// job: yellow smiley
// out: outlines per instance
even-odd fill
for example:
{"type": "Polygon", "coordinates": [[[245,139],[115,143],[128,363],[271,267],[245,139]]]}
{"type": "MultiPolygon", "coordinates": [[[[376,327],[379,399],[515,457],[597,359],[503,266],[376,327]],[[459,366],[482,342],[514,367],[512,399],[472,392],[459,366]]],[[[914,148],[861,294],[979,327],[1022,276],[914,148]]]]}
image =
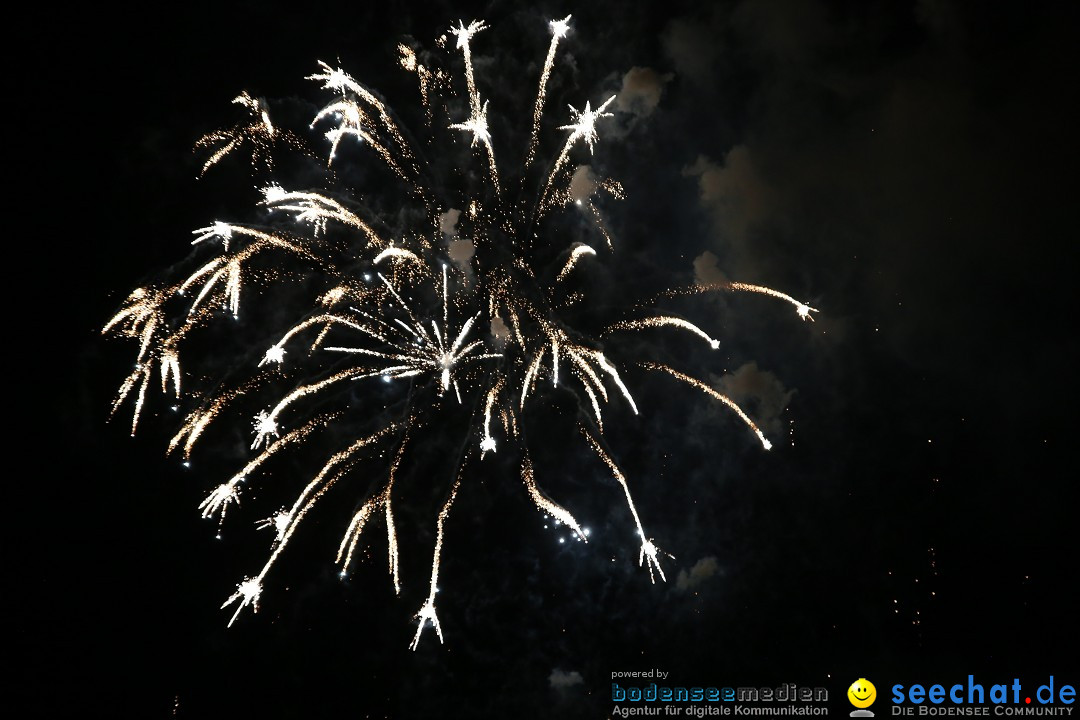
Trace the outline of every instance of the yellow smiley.
{"type": "Polygon", "coordinates": [[[851,685],[848,690],[848,698],[852,705],[860,709],[869,707],[876,700],[876,689],[874,685],[864,678],[860,678],[851,685]]]}

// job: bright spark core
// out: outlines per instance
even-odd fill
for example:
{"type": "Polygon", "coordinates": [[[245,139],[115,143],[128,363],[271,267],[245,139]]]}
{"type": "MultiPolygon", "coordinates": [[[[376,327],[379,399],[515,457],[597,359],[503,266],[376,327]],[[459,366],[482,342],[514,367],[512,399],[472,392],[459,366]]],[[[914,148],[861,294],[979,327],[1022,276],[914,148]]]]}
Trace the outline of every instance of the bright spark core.
{"type": "Polygon", "coordinates": [[[260,412],[253,421],[253,424],[256,436],[252,444],[252,449],[256,449],[264,444],[267,437],[278,435],[278,426],[275,418],[272,413],[260,412]]]}
{"type": "Polygon", "coordinates": [[[221,607],[224,608],[235,602],[238,603],[235,611],[229,621],[228,626],[232,626],[242,609],[249,606],[252,608],[253,612],[257,612],[259,607],[259,600],[262,590],[262,586],[258,579],[254,578],[246,578],[238,584],[236,592],[225,601],[221,607]]]}
{"type": "Polygon", "coordinates": [[[571,131],[571,139],[583,139],[588,146],[591,154],[594,150],[594,145],[598,138],[595,124],[601,118],[612,117],[612,113],[603,112],[614,100],[616,96],[612,95],[597,110],[592,110],[590,102],[586,101],[584,110],[579,111],[571,105],[569,107],[576,121],[569,125],[562,126],[558,129],[571,131]]]}
{"type": "Polygon", "coordinates": [[[279,345],[274,345],[267,350],[260,364],[260,365],[271,364],[280,364],[284,361],[285,349],[279,345]]]}
{"type": "Polygon", "coordinates": [[[450,129],[456,129],[472,133],[472,139],[471,145],[474,147],[479,140],[484,146],[489,146],[491,142],[490,135],[488,131],[487,114],[488,103],[486,101],[478,113],[472,116],[467,120],[463,122],[450,125],[450,129]]]}
{"type": "Polygon", "coordinates": [[[259,521],[256,525],[259,529],[274,528],[276,536],[279,541],[284,537],[292,521],[292,515],[288,510],[282,509],[269,518],[259,521]]]}
{"type": "Polygon", "coordinates": [[[569,21],[572,17],[570,15],[560,20],[553,20],[549,22],[550,29],[554,38],[560,39],[566,36],[569,30],[569,21]]]}
{"type": "MultiPolygon", "coordinates": [[[[804,321],[819,311],[785,293],[748,282],[674,289],[634,304],[637,282],[613,260],[615,246],[591,191],[584,197],[574,182],[576,160],[590,160],[614,97],[570,111],[570,122],[541,139],[549,80],[570,25],[570,15],[547,23],[550,38],[530,114],[503,120],[496,103],[481,98],[473,63],[473,43],[487,27],[482,20],[460,21],[436,45],[465,63],[462,77],[430,64],[427,51],[399,44],[397,65],[418,81],[428,136],[422,146],[378,94],[340,68],[321,62],[309,78],[323,89],[327,104],[296,134],[273,120],[273,104],[243,92],[233,101],[244,116],[236,125],[202,136],[195,148],[206,155],[201,172],[248,150],[260,198],[252,210],[255,222],[218,220],[192,231],[192,256],[159,281],[134,290],[101,331],[131,341],[136,348],[111,409],[130,406],[132,434],[159,389],[181,425],[167,445],[187,468],[196,446],[208,437],[226,445],[251,422],[250,452],[222,483],[212,484],[198,510],[221,527],[229,509],[279,490],[304,462],[315,463],[277,511],[263,506],[257,528],[272,530],[268,557],[257,575],[245,576],[221,608],[233,606],[229,627],[246,607],[257,613],[268,578],[313,509],[332,501],[353,509],[335,555],[344,579],[353,560],[383,553],[395,593],[411,580],[399,559],[400,508],[411,523],[423,503],[401,500],[418,484],[396,479],[415,471],[412,458],[452,444],[437,482],[441,493],[425,599],[414,615],[413,651],[428,628],[445,640],[436,608],[444,540],[462,531],[445,523],[459,492],[481,493],[474,464],[514,468],[544,527],[557,527],[557,543],[579,542],[586,552],[591,532],[547,491],[532,457],[561,457],[579,473],[606,472],[620,488],[614,494],[639,544],[638,563],[652,580],[667,581],[662,563],[673,559],[646,532],[626,474],[605,432],[656,410],[636,401],[631,388],[650,372],[726,407],[767,451],[773,445],[749,415],[726,395],[678,367],[697,360],[666,349],[671,366],[647,359],[659,339],[676,335],[718,350],[723,323],[714,316],[684,318],[676,300],[705,292],[750,292],[787,302],[804,321]],[[552,446],[534,408],[572,397],[580,444],[552,446]],[[512,183],[501,186],[489,118],[499,118],[497,138],[517,127],[522,144],[500,152],[500,159],[513,158],[512,183]],[[627,302],[595,297],[591,273],[605,272],[627,302]],[[366,164],[357,174],[378,179],[362,194],[343,181],[351,161],[366,164]],[[548,217],[560,211],[574,224],[573,244],[548,217]],[[580,306],[602,320],[593,330],[577,326],[580,306]],[[274,476],[274,465],[292,452],[293,463],[274,476]],[[295,160],[276,166],[272,159],[283,150],[295,160]],[[469,152],[458,137],[446,129],[470,133],[469,152]],[[203,362],[193,371],[181,363],[201,354],[203,362]],[[303,164],[291,183],[278,177],[303,164]],[[539,150],[554,159],[532,164],[539,150]]],[[[626,196],[617,180],[591,176],[596,189],[617,202],[626,196]]]]}
{"type": "Polygon", "coordinates": [[[487,29],[487,27],[484,21],[473,20],[467,27],[463,22],[459,20],[459,26],[456,28],[451,28],[450,32],[457,38],[457,49],[466,49],[472,36],[481,31],[487,29]]]}
{"type": "Polygon", "coordinates": [[[215,237],[221,239],[225,250],[227,251],[229,247],[229,243],[232,238],[232,228],[226,223],[216,221],[210,226],[198,229],[191,233],[199,236],[192,241],[193,245],[215,237]]]}

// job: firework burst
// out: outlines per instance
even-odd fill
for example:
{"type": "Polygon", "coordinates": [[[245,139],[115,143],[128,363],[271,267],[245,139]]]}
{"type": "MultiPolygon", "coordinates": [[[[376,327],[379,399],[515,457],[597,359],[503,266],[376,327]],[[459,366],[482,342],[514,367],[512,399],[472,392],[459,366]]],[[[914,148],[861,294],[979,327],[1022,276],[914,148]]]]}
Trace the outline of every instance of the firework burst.
{"type": "MultiPolygon", "coordinates": [[[[444,638],[434,604],[448,517],[458,493],[468,490],[469,468],[508,445],[517,462],[526,493],[538,509],[587,541],[588,532],[572,513],[540,489],[525,440],[526,409],[562,391],[580,398],[579,435],[620,486],[639,538],[639,564],[664,581],[663,553],[644,529],[627,479],[604,440],[604,411],[617,404],[636,415],[640,410],[622,373],[630,366],[660,371],[727,405],[768,450],[766,436],[737,404],[708,385],[672,367],[638,358],[609,357],[605,347],[623,334],[666,330],[692,334],[715,350],[720,343],[698,324],[654,308],[613,319],[595,334],[571,325],[569,306],[588,303],[587,293],[565,290],[580,266],[603,261],[614,246],[595,205],[584,199],[604,253],[578,241],[561,250],[556,234],[545,235],[545,217],[571,205],[571,156],[585,148],[592,152],[614,96],[571,112],[560,151],[533,184],[524,170],[535,166],[549,77],[570,18],[550,22],[551,41],[539,80],[531,126],[525,125],[524,163],[501,182],[489,120],[489,102],[479,95],[471,47],[484,22],[459,23],[438,44],[464,64],[464,103],[455,102],[450,73],[422,64],[413,48],[399,46],[401,68],[417,75],[432,146],[468,148],[458,166],[480,174],[461,194],[451,188],[380,96],[340,69],[322,62],[312,76],[330,96],[306,131],[321,142],[326,188],[315,190],[267,182],[257,206],[265,221],[257,225],[218,221],[194,231],[195,266],[171,281],[136,289],[102,331],[135,340],[138,348],[134,369],[121,383],[112,412],[129,403],[135,433],[155,375],[173,403],[185,402],[185,415],[168,448],[187,459],[212,425],[235,426],[239,403],[262,405],[251,421],[250,456],[230,478],[213,489],[199,507],[204,517],[223,520],[279,454],[308,447],[320,433],[338,442],[290,503],[258,525],[274,531],[269,557],[257,575],[244,578],[222,607],[235,606],[229,626],[246,606],[257,612],[268,576],[310,512],[345,478],[362,472],[375,481],[352,498],[358,507],[344,528],[336,559],[345,574],[370,524],[384,526],[388,569],[395,591],[401,591],[395,484],[427,432],[454,436],[461,450],[437,518],[427,597],[415,615],[414,650],[428,626],[444,638]],[[266,298],[290,320],[260,348],[209,362],[212,370],[191,389],[180,358],[190,336],[220,323],[240,323],[242,294],[266,298]],[[340,179],[346,157],[374,164],[390,174],[374,193],[350,192],[340,179]],[[351,398],[381,382],[408,386],[399,403],[365,410],[351,398]],[[446,420],[453,406],[469,414],[465,423],[446,420]],[[346,421],[358,414],[368,419],[364,433],[346,421]],[[390,222],[385,207],[411,208],[390,222]]],[[[280,145],[306,158],[316,156],[299,135],[275,126],[266,103],[243,93],[236,100],[249,114],[243,123],[202,137],[196,148],[210,152],[203,173],[240,147],[249,146],[253,167],[272,172],[271,151],[280,145]]],[[[759,285],[732,284],[671,290],[662,297],[713,291],[760,292],[792,304],[802,319],[812,319],[810,305],[759,285]]],[[[600,178],[595,188],[621,199],[622,187],[600,178]]]]}

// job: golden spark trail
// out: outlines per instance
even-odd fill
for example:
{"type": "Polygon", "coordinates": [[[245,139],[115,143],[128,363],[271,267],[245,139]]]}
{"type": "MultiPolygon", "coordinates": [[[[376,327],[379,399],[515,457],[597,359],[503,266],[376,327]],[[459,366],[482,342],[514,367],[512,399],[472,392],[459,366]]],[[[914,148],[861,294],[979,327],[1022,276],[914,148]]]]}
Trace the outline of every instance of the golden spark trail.
{"type": "Polygon", "coordinates": [[[429,127],[432,121],[432,110],[430,99],[431,84],[436,78],[431,71],[417,61],[415,52],[407,46],[399,43],[398,49],[401,56],[399,60],[402,67],[407,71],[416,73],[418,81],[422,104],[425,111],[425,120],[429,127]]]}
{"type": "Polygon", "coordinates": [[[643,565],[646,561],[651,581],[655,584],[654,569],[659,574],[662,580],[666,582],[666,578],[656,554],[662,551],[646,535],[624,475],[608,454],[592,435],[582,426],[580,430],[592,448],[608,467],[623,489],[628,505],[633,517],[642,544],[639,551],[639,566],[643,565]]]}
{"type": "Polygon", "coordinates": [[[487,152],[490,176],[497,195],[499,191],[498,173],[487,122],[487,102],[481,103],[476,86],[472,63],[470,40],[474,34],[486,29],[484,22],[473,20],[467,28],[460,20],[459,27],[450,31],[457,37],[457,47],[462,50],[465,63],[465,73],[470,103],[470,117],[464,122],[449,125],[451,129],[458,129],[472,133],[472,146],[479,140],[487,152]]]}
{"type": "Polygon", "coordinates": [[[561,20],[555,20],[548,22],[552,35],[548,51],[541,74],[534,110],[532,131],[525,163],[526,167],[530,166],[534,158],[537,145],[541,119],[546,96],[546,87],[554,62],[556,52],[560,39],[566,35],[569,29],[569,20],[573,16],[569,15],[561,20]]]}
{"type": "MultiPolygon", "coordinates": [[[[272,164],[270,152],[272,145],[279,135],[271,121],[264,102],[243,92],[231,102],[246,107],[250,116],[248,123],[238,125],[228,130],[218,130],[205,135],[197,141],[196,148],[217,147],[203,165],[200,176],[234,150],[246,142],[252,144],[251,161],[253,165],[262,160],[271,168],[272,164]]],[[[288,144],[297,148],[302,147],[296,137],[289,132],[280,136],[288,144]]]]}
{"type": "Polygon", "coordinates": [[[183,441],[185,462],[190,458],[191,451],[195,443],[211,422],[230,400],[234,398],[238,393],[227,393],[214,398],[211,404],[208,408],[196,410],[187,417],[180,429],[169,442],[167,452],[172,453],[183,441]]]}
{"type": "Polygon", "coordinates": [[[801,319],[814,321],[810,313],[819,311],[785,293],[763,286],[739,282],[729,282],[727,283],[694,286],[666,291],[664,295],[671,297],[682,295],[688,295],[719,291],[741,291],[762,294],[783,300],[795,306],[798,315],[801,319]]]}
{"type": "MultiPolygon", "coordinates": [[[[387,525],[388,563],[396,594],[400,594],[400,582],[398,572],[398,545],[391,504],[391,494],[396,473],[408,439],[407,434],[400,444],[394,460],[389,469],[387,482],[378,495],[366,501],[360,510],[355,513],[339,547],[336,562],[342,564],[342,574],[344,574],[351,561],[360,536],[367,522],[376,510],[383,509],[387,525]]],[[[404,423],[387,428],[387,432],[407,427],[408,423],[404,423]]],[[[358,448],[355,444],[348,452],[358,448]]]]}
{"type": "Polygon", "coordinates": [[[303,321],[290,330],[276,343],[268,349],[259,364],[261,366],[269,364],[281,364],[284,360],[285,351],[284,347],[288,341],[301,332],[313,326],[320,325],[327,326],[338,324],[361,332],[372,333],[369,329],[346,318],[330,314],[322,314],[303,321]]]}
{"type": "Polygon", "coordinates": [[[268,412],[261,411],[256,417],[254,424],[256,435],[255,439],[252,443],[251,449],[256,449],[261,446],[269,435],[277,436],[278,432],[277,416],[294,402],[304,397],[320,391],[333,384],[346,379],[359,379],[376,376],[379,372],[365,372],[361,369],[352,368],[333,375],[318,382],[299,387],[288,394],[281,400],[268,412]]]}
{"type": "MultiPolygon", "coordinates": [[[[373,94],[340,69],[331,68],[328,64],[318,61],[323,73],[307,76],[312,80],[322,80],[324,89],[339,90],[344,98],[346,90],[355,94],[364,102],[375,108],[379,115],[380,120],[384,128],[394,141],[399,151],[410,163],[415,171],[414,158],[409,146],[383,103],[373,94]]],[[[388,163],[398,169],[404,178],[404,173],[390,155],[388,150],[380,146],[380,153],[388,163]]],[[[361,131],[361,127],[353,127],[357,132],[361,131]]],[[[367,116],[361,112],[362,118],[367,116]]]]}
{"type": "MultiPolygon", "coordinates": [[[[239,601],[238,607],[227,625],[232,626],[242,608],[250,604],[256,613],[263,581],[272,566],[292,537],[303,518],[315,503],[339,479],[340,475],[330,475],[336,468],[360,449],[380,439],[395,430],[395,425],[382,430],[375,434],[357,441],[345,450],[336,454],[330,458],[317,475],[303,490],[288,513],[290,521],[286,529],[275,542],[275,546],[268,560],[258,575],[253,578],[245,578],[237,587],[237,592],[228,598],[222,606],[223,609],[234,602],[239,601]]],[[[396,538],[393,544],[393,554],[396,555],[396,538]]]]}
{"type": "Polygon", "coordinates": [[[490,428],[492,412],[494,408],[497,398],[503,387],[503,380],[500,376],[496,381],[495,385],[489,390],[485,399],[484,420],[484,434],[480,444],[481,458],[488,452],[495,452],[496,448],[496,444],[494,439],[491,434],[490,428]]]}
{"type": "Polygon", "coordinates": [[[583,243],[574,246],[564,266],[557,277],[556,282],[562,281],[570,273],[582,256],[587,255],[596,255],[595,249],[583,243]]]}
{"type": "Polygon", "coordinates": [[[661,328],[667,326],[676,327],[690,331],[707,341],[713,349],[718,349],[719,341],[714,339],[694,324],[680,318],[668,316],[658,316],[649,318],[619,322],[609,327],[603,334],[607,334],[620,330],[638,330],[648,328],[661,328]]]}
{"type": "Polygon", "coordinates": [[[527,453],[525,453],[522,460],[521,471],[522,479],[532,500],[539,510],[555,518],[572,529],[580,539],[587,542],[587,537],[577,520],[565,509],[542,494],[536,484],[531,461],[527,453]]]}
{"type": "Polygon", "coordinates": [[[261,453],[248,463],[227,482],[217,487],[199,506],[203,518],[209,518],[216,514],[223,520],[230,503],[240,504],[238,486],[254,472],[261,465],[282,449],[302,440],[315,429],[328,423],[340,416],[340,413],[333,413],[315,419],[277,439],[261,453]]]}
{"type": "Polygon", "coordinates": [[[418,646],[424,628],[430,623],[435,629],[441,645],[443,641],[443,635],[434,604],[439,574],[444,534],[444,525],[461,483],[461,475],[469,459],[467,454],[460,464],[459,471],[455,479],[449,495],[437,517],[436,540],[433,556],[429,586],[429,592],[427,598],[415,617],[419,621],[416,633],[410,647],[414,652],[418,646]]]}
{"type": "Polygon", "coordinates": [[[586,201],[586,204],[590,212],[593,216],[597,226],[605,240],[609,250],[613,250],[614,246],[611,237],[601,216],[598,208],[591,201],[586,201]]]}
{"type": "Polygon", "coordinates": [[[462,50],[465,63],[465,77],[468,89],[471,109],[474,116],[480,114],[480,100],[476,87],[471,55],[470,41],[473,35],[488,28],[483,21],[473,20],[467,27],[459,19],[459,28],[451,28],[451,33],[457,37],[457,47],[462,50]]]}
{"type": "Polygon", "coordinates": [[[651,370],[663,371],[698,389],[731,408],[746,425],[757,435],[765,450],[770,450],[772,445],[757,426],[734,401],[697,379],[677,371],[667,366],[653,363],[640,363],[641,366],[651,370]]]}
{"type": "Polygon", "coordinates": [[[333,220],[347,226],[361,230],[371,243],[377,247],[383,247],[388,244],[365,222],[359,217],[345,208],[340,202],[316,193],[304,192],[287,192],[278,187],[274,193],[268,193],[263,203],[273,209],[293,212],[297,221],[311,223],[316,230],[316,235],[324,231],[329,221],[333,220]]]}

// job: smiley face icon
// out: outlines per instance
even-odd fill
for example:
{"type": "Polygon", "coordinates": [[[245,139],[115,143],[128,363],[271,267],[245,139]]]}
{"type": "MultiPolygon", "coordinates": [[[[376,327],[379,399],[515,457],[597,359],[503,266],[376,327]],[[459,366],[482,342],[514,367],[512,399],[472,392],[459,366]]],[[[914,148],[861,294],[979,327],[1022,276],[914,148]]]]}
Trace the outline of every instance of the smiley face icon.
{"type": "Polygon", "coordinates": [[[852,683],[848,689],[847,694],[849,700],[854,707],[861,709],[866,708],[873,704],[876,698],[876,688],[872,683],[864,678],[861,678],[852,683]]]}

